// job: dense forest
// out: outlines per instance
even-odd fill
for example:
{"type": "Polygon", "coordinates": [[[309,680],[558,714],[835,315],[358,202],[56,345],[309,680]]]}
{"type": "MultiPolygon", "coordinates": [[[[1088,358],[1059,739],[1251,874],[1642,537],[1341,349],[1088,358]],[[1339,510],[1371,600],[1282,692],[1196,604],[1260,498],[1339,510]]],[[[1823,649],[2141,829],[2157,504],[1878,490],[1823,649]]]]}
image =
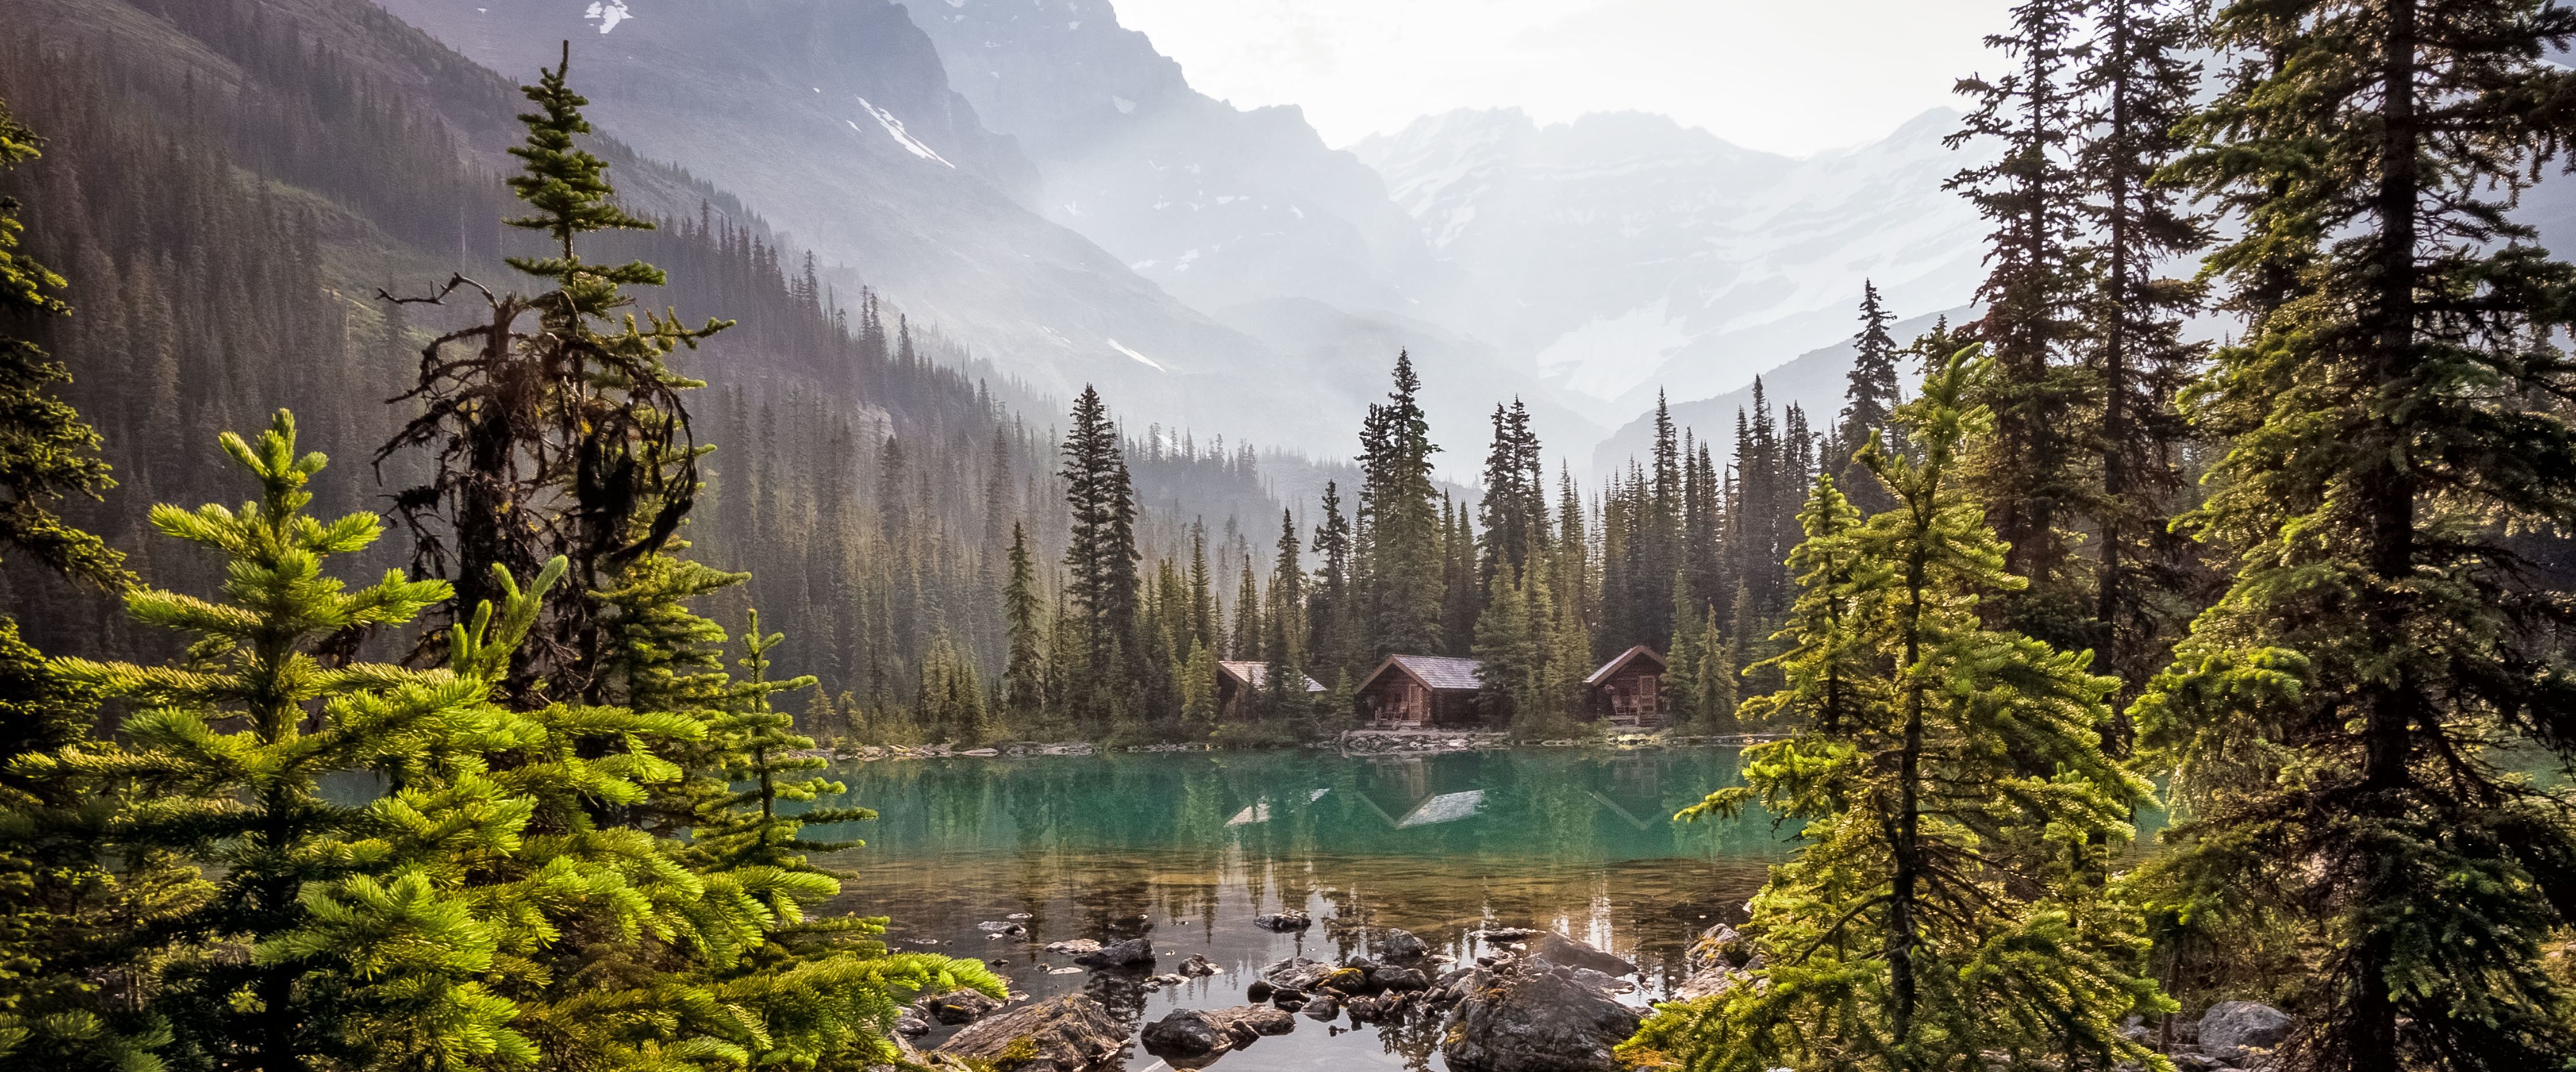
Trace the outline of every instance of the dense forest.
{"type": "Polygon", "coordinates": [[[1058,740],[1237,748],[1307,741],[1354,725],[1360,679],[1391,654],[1473,657],[1482,722],[1528,741],[1594,734],[1584,677],[1635,645],[1667,656],[1668,734],[1757,734],[1741,770],[1682,818],[1764,813],[1797,824],[1797,848],[1748,907],[1743,985],[1660,1008],[1620,1053],[1631,1067],[1720,1070],[2170,1067],[2143,1022],[2251,988],[2300,1010],[2278,1069],[2576,1068],[2576,799],[2529,773],[2576,760],[2576,359],[2576,276],[2508,213],[2574,131],[2576,12],[2529,0],[2363,3],[2024,0],[1989,42],[2015,66],[1959,84],[1979,105],[1955,139],[2001,150],[1951,183],[1992,225],[1978,316],[1902,341],[1874,286],[1858,297],[1855,364],[1838,414],[1753,402],[1725,444],[1683,435],[1660,404],[1650,453],[1597,479],[1554,467],[1521,401],[1497,398],[1476,487],[1445,483],[1413,362],[1399,351],[1346,465],[1121,422],[1112,398],[1039,399],[712,190],[592,132],[569,55],[518,95],[361,3],[137,0],[149,23],[0,36],[0,489],[0,836],[0,1055],[13,1064],[130,1069],[872,1067],[901,1059],[886,1029],[915,993],[1006,989],[978,960],[888,951],[881,920],[812,912],[842,888],[805,826],[863,819],[817,771],[830,744],[1058,740]],[[1221,707],[1222,662],[1262,664],[1259,692],[1221,707]],[[2174,813],[2155,847],[2135,844],[2139,815],[2174,813]]]}

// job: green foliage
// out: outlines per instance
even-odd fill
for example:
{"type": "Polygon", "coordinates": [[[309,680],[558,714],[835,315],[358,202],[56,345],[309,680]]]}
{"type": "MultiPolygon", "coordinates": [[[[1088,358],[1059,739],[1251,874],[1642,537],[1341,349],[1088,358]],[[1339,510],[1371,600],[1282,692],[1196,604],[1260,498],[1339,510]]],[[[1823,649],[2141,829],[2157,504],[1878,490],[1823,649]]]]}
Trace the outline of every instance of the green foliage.
{"type": "Polygon", "coordinates": [[[1777,665],[1786,687],[1746,707],[1793,721],[1790,738],[1746,750],[1744,786],[1716,791],[1682,817],[1732,813],[1757,802],[1772,815],[1804,821],[1800,848],[1755,898],[1751,925],[1766,963],[1751,982],[1700,1002],[1664,1007],[1629,1045],[1632,1052],[1684,1054],[1693,1072],[1800,1067],[1911,1069],[1979,1066],[1997,1054],[2010,1066],[2107,1067],[2118,1061],[2163,1062],[2120,1032],[2123,1017],[2171,1008],[2141,971],[2145,948],[2132,910],[2100,898],[2084,876],[2102,849],[2130,837],[2129,810],[2149,800],[2149,785],[2101,753],[2099,737],[2115,682],[2087,672],[2087,658],[1981,622],[1980,595],[2021,583],[2002,571],[2003,548],[1958,479],[1960,446],[1991,417],[1964,401],[1988,366],[1963,353],[1898,414],[1916,457],[1873,444],[1859,453],[1896,505],[1862,522],[1828,478],[1820,478],[1804,516],[1807,536],[1793,559],[1803,589],[1777,665]]]}
{"type": "MultiPolygon", "coordinates": [[[[71,406],[50,394],[51,385],[68,381],[69,372],[34,342],[18,337],[18,321],[69,315],[71,308],[54,294],[66,286],[65,279],[18,248],[24,228],[18,201],[0,196],[0,543],[67,577],[113,589],[130,581],[120,555],[97,537],[64,521],[56,505],[68,497],[96,498],[113,485],[107,464],[97,456],[100,437],[71,406]]],[[[39,157],[42,140],[12,117],[0,102],[0,172],[39,157]]]]}

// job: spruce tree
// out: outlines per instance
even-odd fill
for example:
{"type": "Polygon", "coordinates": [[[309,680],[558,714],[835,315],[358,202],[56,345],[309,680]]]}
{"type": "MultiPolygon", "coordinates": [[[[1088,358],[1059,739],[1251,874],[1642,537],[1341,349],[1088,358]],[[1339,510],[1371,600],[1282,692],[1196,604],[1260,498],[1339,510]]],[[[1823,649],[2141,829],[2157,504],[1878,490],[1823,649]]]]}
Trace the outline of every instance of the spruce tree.
{"type": "Polygon", "coordinates": [[[1084,649],[1075,661],[1050,661],[1059,668],[1059,693],[1080,729],[1097,734],[1135,717],[1130,702],[1142,676],[1138,669],[1139,554],[1135,534],[1136,506],[1134,490],[1118,433],[1097,391],[1087,386],[1072,410],[1072,425],[1063,441],[1061,475],[1072,526],[1065,557],[1067,594],[1084,649]]]}
{"type": "Polygon", "coordinates": [[[2179,389],[2207,348],[2182,339],[2183,321],[2198,309],[2204,289],[2197,281],[2159,276],[2159,266],[2207,244],[2207,225],[2177,201],[2178,191],[2156,177],[2187,145],[2177,128],[2193,106],[2199,68],[2185,52],[2193,45],[2191,13],[2163,0],[2098,0],[2091,40],[2073,85],[2085,99],[2075,173],[2083,185],[2082,217],[2094,236],[2082,252],[2085,289],[2078,306],[2084,360],[2093,376],[2098,412],[2091,420],[2099,483],[2084,512],[2093,520],[2096,571],[2091,642],[2104,667],[2121,677],[2132,696],[2163,661],[2199,575],[2168,523],[2181,507],[2186,485],[2181,456],[2189,432],[2176,405],[2179,389]]]}
{"type": "Polygon", "coordinates": [[[2543,942],[2576,922],[2576,802],[2498,769],[2498,752],[2521,747],[2576,753],[2565,590],[2531,552],[2557,546],[2576,517],[2576,439],[2565,400],[2576,396],[2576,367],[2558,340],[2576,270],[2541,251],[2505,211],[2561,147],[2576,74],[2544,58],[2576,38],[2576,11],[2531,0],[2413,0],[2396,3],[2227,4],[2214,15],[2217,43],[2271,60],[2234,68],[2225,91],[2189,128],[2200,142],[2179,169],[2248,208],[2246,232],[2211,258],[2258,320],[2187,393],[2196,423],[2229,441],[2190,525],[2236,557],[2229,591],[2202,614],[2137,709],[2142,729],[2174,759],[2191,818],[2170,832],[2173,890],[2249,890],[2259,919],[2296,929],[2317,958],[2296,999],[2309,1013],[2277,1063],[2290,1070],[2554,1068],[2576,1051],[2576,997],[2544,968],[2543,942]]]}
{"type": "MultiPolygon", "coordinates": [[[[465,288],[485,300],[479,323],[442,335],[422,351],[416,384],[399,399],[421,409],[376,455],[379,463],[409,450],[428,450],[433,472],[426,482],[395,492],[395,511],[410,532],[417,570],[451,578],[456,590],[445,619],[460,621],[489,598],[494,566],[527,576],[554,554],[568,557],[579,594],[607,590],[624,567],[664,548],[696,501],[699,459],[683,394],[701,384],[673,371],[668,359],[732,324],[718,319],[690,328],[673,313],[628,314],[605,331],[600,324],[634,305],[623,286],[663,284],[664,272],[641,261],[615,265],[587,261],[577,247],[583,234],[653,226],[616,206],[603,160],[578,145],[591,128],[580,110],[588,101],[568,88],[568,43],[563,63],[521,91],[537,108],[520,116],[527,139],[509,150],[523,168],[506,182],[532,212],[505,223],[545,234],[553,248],[548,256],[507,258],[511,267],[552,287],[533,296],[497,292],[459,274],[433,296],[387,300],[437,304],[465,288]]],[[[534,696],[541,680],[558,696],[599,702],[608,638],[593,599],[558,600],[525,652],[513,690],[534,696]]]]}
{"type": "Polygon", "coordinates": [[[1028,733],[1044,714],[1047,698],[1040,600],[1027,536],[1023,524],[1013,522],[1008,557],[1008,579],[1002,593],[1008,645],[998,711],[1005,724],[1014,732],[1028,733]]]}
{"type": "Polygon", "coordinates": [[[1400,352],[1393,371],[1393,387],[1385,403],[1372,404],[1363,423],[1361,463],[1364,481],[1359,503],[1359,542],[1354,552],[1365,562],[1357,592],[1366,640],[1365,661],[1395,653],[1436,651],[1444,646],[1444,597],[1450,577],[1442,557],[1446,521],[1433,480],[1430,456],[1439,449],[1430,440],[1427,420],[1416,399],[1421,384],[1406,352],[1400,352]]]}
{"type": "MultiPolygon", "coordinates": [[[[21,332],[34,329],[36,320],[66,316],[72,309],[57,296],[67,281],[19,248],[24,226],[18,201],[0,196],[0,545],[66,578],[114,590],[130,580],[119,554],[94,535],[65,522],[56,508],[66,498],[97,498],[115,483],[99,454],[100,438],[76,410],[53,394],[54,386],[69,381],[69,372],[21,332]]],[[[41,139],[14,119],[0,101],[0,172],[10,171],[40,156],[41,139]]],[[[15,640],[14,626],[2,625],[9,643],[15,640]]]]}
{"type": "Polygon", "coordinates": [[[1791,721],[1791,737],[1745,751],[1744,786],[1717,791],[1683,816],[1730,815],[1757,802],[1772,815],[1804,822],[1795,857],[1778,867],[1753,903],[1751,928],[1765,960],[1753,982],[1697,1002],[1664,1007],[1628,1047],[1682,1056],[1693,1072],[1801,1067],[1905,1070],[2003,1065],[2105,1068],[2151,1056],[2121,1031],[2123,1017],[2171,1008],[2140,973],[2144,950],[2134,917],[2067,879],[2068,863],[2101,839],[2126,839],[2129,809],[2150,799],[2148,785],[2103,754],[2098,737],[2116,681],[2088,673],[2085,656],[1980,623],[1980,594],[2018,586],[2002,568],[2003,548],[1959,478],[1960,445],[1991,418],[1966,403],[1985,364],[1962,355],[1898,413],[1914,458],[1875,444],[1860,453],[1897,504],[1862,523],[1829,478],[1820,479],[1801,518],[1808,534],[1797,555],[1802,595],[1777,664],[1786,686],[1746,706],[1791,721]]]}
{"type": "Polygon", "coordinates": [[[1323,517],[1313,529],[1311,548],[1317,559],[1318,568],[1308,605],[1309,651],[1312,662],[1324,675],[1357,673],[1353,666],[1358,660],[1353,643],[1351,618],[1352,600],[1351,574],[1353,541],[1349,518],[1344,513],[1336,481],[1328,481],[1319,507],[1323,517]]]}
{"type": "Polygon", "coordinates": [[[2089,631],[2089,591],[2077,578],[2069,525],[2089,494],[2080,465],[2079,419],[2093,390],[2066,350],[2076,330],[2071,305],[2079,290],[2074,240],[2080,226],[2077,180],[2071,166],[2070,142],[2079,119],[2070,68],[2081,48],[2071,35],[2080,4],[2073,0],[2021,0],[2012,8],[2010,32],[1988,36],[1987,45],[2017,60],[2019,67],[1998,77],[1962,79],[1957,91],[1978,98],[1979,108],[1948,144],[1991,139],[2000,151],[1995,162],[1963,171],[1951,180],[1990,222],[1988,276],[1976,294],[1986,311],[1973,330],[1999,368],[1981,387],[1994,416],[1993,444],[1974,456],[1968,475],[1990,510],[2008,553],[2007,572],[2033,582],[1996,602],[2002,619],[2057,644],[2081,643],[2089,631]]]}
{"type": "Polygon", "coordinates": [[[1891,503],[1886,493],[1853,458],[1872,435],[1889,431],[1892,412],[1900,401],[1900,379],[1897,361],[1898,349],[1887,328],[1897,317],[1885,309],[1873,282],[1865,279],[1860,311],[1861,331],[1854,339],[1855,359],[1847,379],[1844,409],[1840,413],[1834,438],[1839,456],[1827,459],[1838,486],[1864,515],[1886,509],[1891,503]]]}

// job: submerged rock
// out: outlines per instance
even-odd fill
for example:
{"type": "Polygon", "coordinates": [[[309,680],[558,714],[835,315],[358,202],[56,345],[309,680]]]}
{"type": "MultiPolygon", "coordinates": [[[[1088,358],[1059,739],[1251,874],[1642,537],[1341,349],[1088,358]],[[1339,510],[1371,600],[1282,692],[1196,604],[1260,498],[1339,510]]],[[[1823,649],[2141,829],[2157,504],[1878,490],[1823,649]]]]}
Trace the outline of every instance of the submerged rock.
{"type": "Polygon", "coordinates": [[[1050,943],[1045,947],[1047,951],[1061,955],[1080,956],[1098,952],[1102,947],[1098,941],[1087,939],[1074,939],[1050,943]]]}
{"type": "Polygon", "coordinates": [[[1418,937],[1403,929],[1388,929],[1378,944],[1379,953],[1385,960],[1399,962],[1417,960],[1428,956],[1430,952],[1428,944],[1418,937]]]}
{"type": "Polygon", "coordinates": [[[1142,1029],[1138,1037],[1148,1053],[1171,1060],[1201,1057],[1228,1049],[1231,1044],[1225,1025],[1209,1014],[1199,1010],[1177,1009],[1142,1029]]]}
{"type": "Polygon", "coordinates": [[[1444,1023],[1442,1051],[1451,1068],[1460,1072],[1616,1072],[1620,1067],[1611,1050],[1634,1033],[1641,1022],[1640,1011],[1615,1001],[1605,990],[1579,982],[1576,970],[1534,958],[1522,958],[1496,971],[1479,971],[1460,981],[1463,992],[1444,1023]]]}
{"type": "Polygon", "coordinates": [[[1193,955],[1175,968],[1176,973],[1182,976],[1194,978],[1201,978],[1216,975],[1219,969],[1202,955],[1193,955]]]}
{"type": "Polygon", "coordinates": [[[1128,1031],[1099,1002],[1079,992],[1000,1012],[967,1026],[933,1052],[988,1062],[998,1059],[1023,1037],[1035,1048],[1035,1054],[1016,1066],[1019,1072],[1087,1072],[1113,1061],[1124,1049],[1128,1031]]]}
{"type": "Polygon", "coordinates": [[[917,1000],[912,1007],[913,1015],[942,1024],[956,1025],[969,1023],[1001,1007],[1002,1002],[977,991],[962,990],[943,995],[925,996],[917,1000]]]}
{"type": "Polygon", "coordinates": [[[1093,952],[1076,955],[1075,963],[1097,969],[1118,969],[1135,968],[1150,965],[1154,962],[1155,956],[1150,942],[1142,937],[1101,946],[1093,952]]]}
{"type": "Polygon", "coordinates": [[[1276,932],[1283,932],[1303,930],[1311,926],[1311,917],[1304,911],[1288,909],[1277,913],[1263,915],[1255,918],[1254,925],[1276,932]]]}
{"type": "Polygon", "coordinates": [[[1587,969],[1614,977],[1632,975],[1638,970],[1633,963],[1556,932],[1548,932],[1538,936],[1527,944],[1525,955],[1567,968],[1587,969]]]}
{"type": "Polygon", "coordinates": [[[1005,936],[1018,936],[1026,933],[1026,927],[1020,923],[1011,921],[985,921],[977,924],[977,929],[990,934],[1005,936]]]}

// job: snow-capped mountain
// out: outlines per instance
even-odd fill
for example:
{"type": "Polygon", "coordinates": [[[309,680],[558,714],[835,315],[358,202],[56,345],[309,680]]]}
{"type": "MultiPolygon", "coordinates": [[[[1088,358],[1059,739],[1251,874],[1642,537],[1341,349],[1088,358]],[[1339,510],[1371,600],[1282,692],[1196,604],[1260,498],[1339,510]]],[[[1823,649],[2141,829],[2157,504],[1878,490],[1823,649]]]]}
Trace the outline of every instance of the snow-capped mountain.
{"type": "Polygon", "coordinates": [[[718,184],[831,266],[846,265],[844,293],[860,279],[1032,387],[1062,400],[1094,382],[1130,420],[1202,425],[1261,442],[1310,447],[1341,443],[1360,403],[1305,388],[1277,353],[1176,299],[1096,244],[1032,211],[1039,175],[1013,138],[987,128],[967,98],[953,91],[940,55],[903,6],[879,0],[378,0],[384,7],[476,61],[517,79],[531,80],[570,39],[574,80],[600,130],[718,184]]]}
{"type": "Polygon", "coordinates": [[[1893,309],[1908,313],[1963,305],[1981,275],[1982,229],[1972,209],[1942,183],[1974,158],[1940,144],[1959,124],[1955,112],[1931,111],[1871,144],[1799,160],[1745,149],[1663,117],[1631,113],[1589,115],[1567,124],[1539,126],[1518,110],[1455,112],[1418,121],[1396,134],[1363,140],[1353,151],[1378,171],[1453,275],[1447,288],[1424,294],[1427,320],[1489,326],[1485,337],[1562,389],[1567,400],[1616,422],[1650,404],[1657,389],[1688,400],[1740,388],[1755,374],[1845,334],[1864,278],[1874,279],[1893,309]]]}

